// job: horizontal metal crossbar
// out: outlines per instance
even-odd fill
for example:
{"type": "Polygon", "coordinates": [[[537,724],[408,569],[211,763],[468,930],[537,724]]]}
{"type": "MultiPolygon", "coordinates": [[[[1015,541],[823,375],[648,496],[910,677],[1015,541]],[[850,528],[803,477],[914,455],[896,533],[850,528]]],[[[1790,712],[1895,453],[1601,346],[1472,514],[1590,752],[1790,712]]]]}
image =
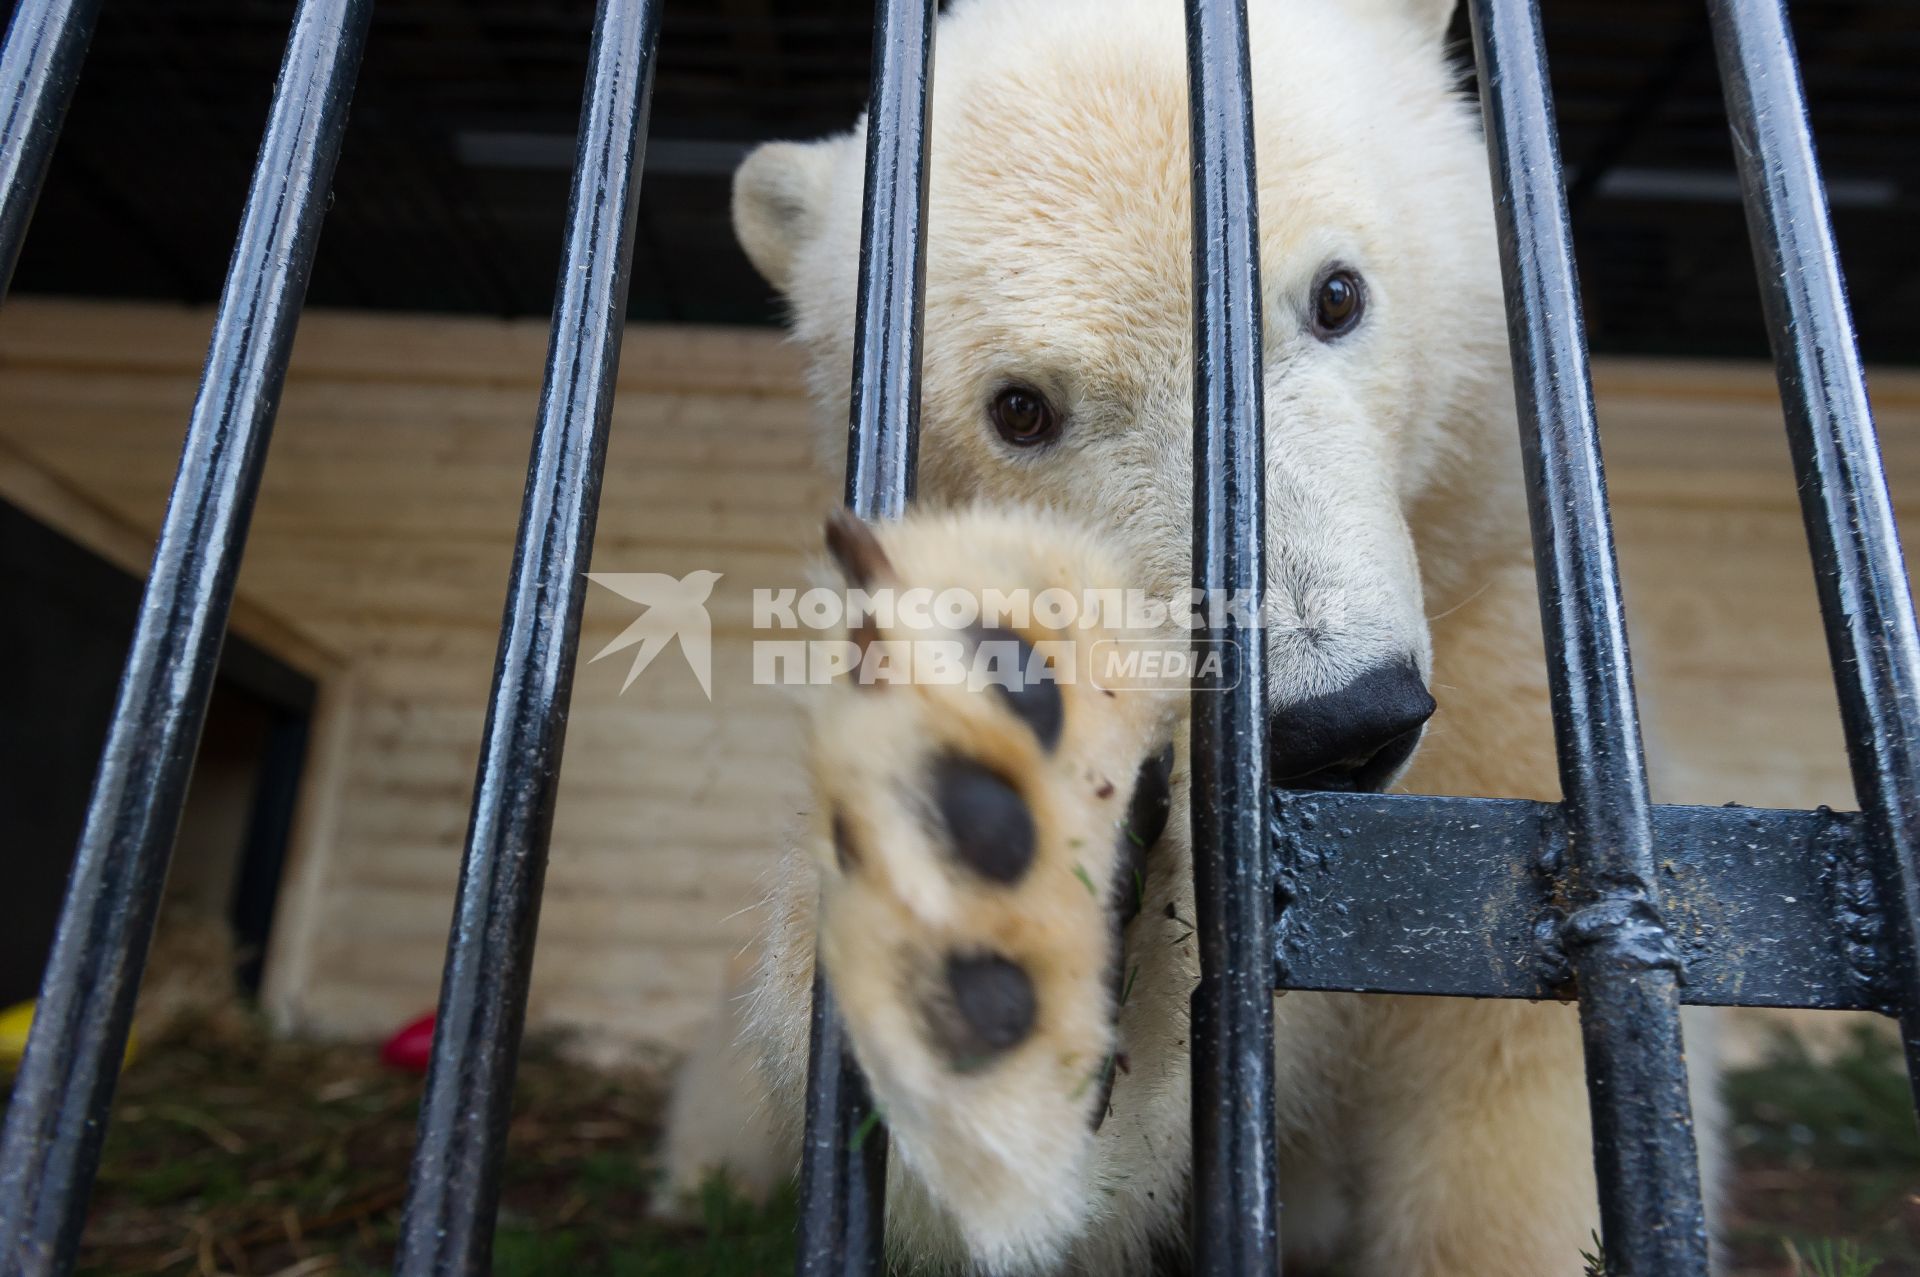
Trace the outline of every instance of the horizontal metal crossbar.
{"type": "MultiPolygon", "coordinates": [[[[1498,799],[1326,793],[1278,795],[1272,823],[1278,920],[1275,933],[1276,985],[1283,989],[1541,999],[1575,996],[1567,952],[1589,921],[1560,893],[1568,832],[1559,804],[1498,799]]],[[[1880,924],[1862,818],[1856,813],[1667,805],[1653,807],[1653,840],[1664,918],[1685,966],[1681,1000],[1689,1004],[1880,1010],[1888,1003],[1881,984],[1880,924]]]]}

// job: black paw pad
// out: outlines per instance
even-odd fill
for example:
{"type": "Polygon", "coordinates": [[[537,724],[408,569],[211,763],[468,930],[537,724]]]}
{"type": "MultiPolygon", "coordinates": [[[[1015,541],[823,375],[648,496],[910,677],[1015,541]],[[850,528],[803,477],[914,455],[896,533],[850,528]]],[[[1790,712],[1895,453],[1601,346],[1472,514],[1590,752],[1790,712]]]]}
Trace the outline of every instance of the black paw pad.
{"type": "Polygon", "coordinates": [[[1031,1033],[1037,1009],[1031,977],[1017,964],[997,954],[951,954],[946,963],[945,1006],[932,1016],[936,1038],[958,1068],[965,1069],[1017,1045],[1031,1033]]]}
{"type": "Polygon", "coordinates": [[[1002,884],[1014,883],[1028,870],[1034,855],[1034,828],[1030,813],[1018,790],[999,774],[973,760],[947,754],[933,765],[932,785],[935,803],[956,856],[980,875],[1002,884]]]}
{"type": "Polygon", "coordinates": [[[1011,630],[995,627],[979,629],[976,636],[978,644],[991,644],[1001,680],[994,683],[1014,714],[1029,726],[1044,749],[1051,751],[1057,744],[1062,731],[1064,714],[1062,695],[1056,679],[1047,677],[1037,661],[1034,645],[1011,630]]]}

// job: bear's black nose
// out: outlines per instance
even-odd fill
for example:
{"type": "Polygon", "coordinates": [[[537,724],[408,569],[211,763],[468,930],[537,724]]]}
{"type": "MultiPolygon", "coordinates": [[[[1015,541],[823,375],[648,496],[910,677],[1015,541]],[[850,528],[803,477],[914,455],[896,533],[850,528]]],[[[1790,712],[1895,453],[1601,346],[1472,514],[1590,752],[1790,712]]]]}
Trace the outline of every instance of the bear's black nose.
{"type": "Polygon", "coordinates": [[[1338,690],[1281,707],[1272,714],[1269,730],[1270,772],[1273,782],[1290,789],[1359,791],[1379,789],[1413,753],[1426,720],[1434,713],[1435,703],[1411,662],[1395,662],[1375,667],[1338,690]]]}

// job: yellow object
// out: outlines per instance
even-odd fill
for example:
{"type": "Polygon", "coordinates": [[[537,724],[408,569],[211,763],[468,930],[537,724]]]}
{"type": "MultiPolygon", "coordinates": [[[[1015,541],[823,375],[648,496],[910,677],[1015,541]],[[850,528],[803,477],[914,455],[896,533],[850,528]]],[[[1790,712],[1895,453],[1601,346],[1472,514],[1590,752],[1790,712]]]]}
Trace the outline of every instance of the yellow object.
{"type": "Polygon", "coordinates": [[[33,1017],[35,1003],[28,1001],[13,1005],[0,1013],[0,1068],[10,1073],[16,1070],[24,1052],[33,1017]]]}
{"type": "MultiPolygon", "coordinates": [[[[13,1005],[0,1012],[0,1070],[10,1073],[16,1071],[23,1056],[34,1015],[35,1003],[30,1000],[13,1005]]],[[[130,1032],[122,1063],[123,1068],[135,1057],[138,1036],[130,1032]]]]}

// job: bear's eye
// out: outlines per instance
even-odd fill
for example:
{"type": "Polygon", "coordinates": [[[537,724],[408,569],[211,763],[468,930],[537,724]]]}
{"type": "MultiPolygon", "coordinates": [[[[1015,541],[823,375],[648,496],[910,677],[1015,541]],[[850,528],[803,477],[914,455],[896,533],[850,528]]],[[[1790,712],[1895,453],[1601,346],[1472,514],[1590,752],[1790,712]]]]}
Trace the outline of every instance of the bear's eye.
{"type": "Polygon", "coordinates": [[[1331,340],[1352,331],[1358,324],[1365,310],[1365,287],[1358,273],[1347,267],[1333,267],[1323,273],[1316,284],[1313,297],[1312,328],[1316,336],[1322,340],[1331,340]]]}
{"type": "Polygon", "coordinates": [[[996,430],[1007,442],[1020,446],[1031,446],[1050,442],[1059,435],[1059,419],[1056,411],[1043,394],[1027,385],[1011,385],[999,391],[990,405],[989,414],[996,430]]]}

